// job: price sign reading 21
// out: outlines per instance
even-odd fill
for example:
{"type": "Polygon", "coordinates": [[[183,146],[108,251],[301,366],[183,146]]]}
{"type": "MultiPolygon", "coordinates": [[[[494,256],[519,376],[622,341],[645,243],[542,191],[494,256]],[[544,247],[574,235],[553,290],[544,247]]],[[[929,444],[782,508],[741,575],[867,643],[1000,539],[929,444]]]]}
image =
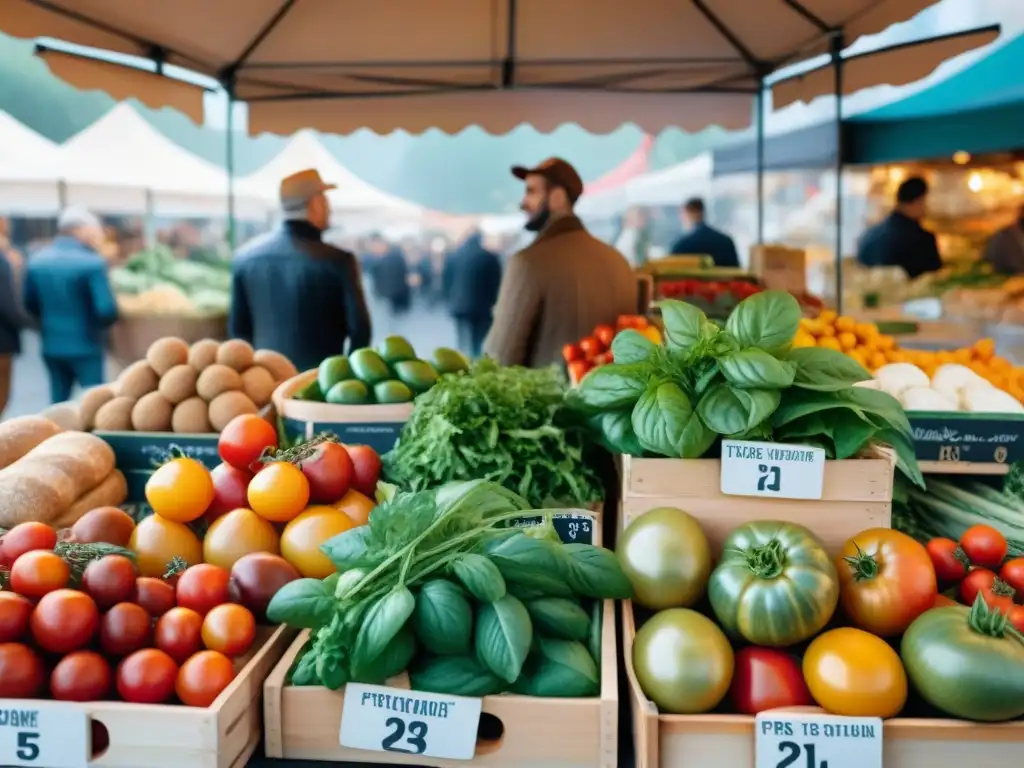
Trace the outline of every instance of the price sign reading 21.
{"type": "Polygon", "coordinates": [[[767,712],[756,716],[755,768],[882,768],[882,722],[880,718],[840,717],[767,712]]]}

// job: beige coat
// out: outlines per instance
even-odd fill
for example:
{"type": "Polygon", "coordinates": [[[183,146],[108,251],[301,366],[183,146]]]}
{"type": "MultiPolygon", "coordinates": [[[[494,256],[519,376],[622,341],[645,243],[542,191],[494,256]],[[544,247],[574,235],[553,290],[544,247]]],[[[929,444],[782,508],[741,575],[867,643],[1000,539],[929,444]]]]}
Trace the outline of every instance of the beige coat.
{"type": "Polygon", "coordinates": [[[502,364],[539,367],[562,362],[561,350],[564,344],[574,343],[591,334],[596,326],[603,323],[614,324],[619,314],[636,314],[638,307],[637,284],[631,268],[621,253],[590,235],[576,216],[555,220],[526,248],[512,257],[503,278],[490,332],[484,344],[484,352],[502,364]]]}

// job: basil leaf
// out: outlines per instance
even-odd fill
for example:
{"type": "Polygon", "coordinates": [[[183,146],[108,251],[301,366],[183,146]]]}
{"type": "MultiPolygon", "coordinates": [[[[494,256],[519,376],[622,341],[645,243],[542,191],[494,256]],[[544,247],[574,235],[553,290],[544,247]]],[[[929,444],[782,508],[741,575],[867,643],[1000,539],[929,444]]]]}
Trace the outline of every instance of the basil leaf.
{"type": "Polygon", "coordinates": [[[416,636],[407,624],[402,627],[398,633],[378,656],[369,664],[353,669],[352,682],[370,684],[382,684],[389,679],[405,671],[415,654],[417,649],[416,636]]]}
{"type": "Polygon", "coordinates": [[[621,568],[613,551],[597,546],[580,543],[564,544],[563,549],[570,559],[569,581],[575,594],[597,599],[632,599],[633,593],[631,585],[621,568]]]}
{"type": "MultiPolygon", "coordinates": [[[[798,388],[794,387],[783,391],[782,402],[772,415],[772,425],[777,429],[810,415],[839,409],[848,409],[853,411],[863,418],[865,413],[851,401],[844,398],[845,391],[821,391],[798,388]]],[[[851,387],[850,390],[861,390],[865,389],[851,387]]]]}
{"type": "Polygon", "coordinates": [[[842,399],[862,411],[878,416],[891,428],[901,433],[908,438],[912,438],[912,430],[906,413],[898,401],[887,393],[863,387],[851,387],[839,393],[842,399]]]}
{"type": "Polygon", "coordinates": [[[649,370],[645,364],[620,365],[615,363],[595,368],[584,377],[578,388],[580,397],[587,406],[600,409],[614,409],[630,407],[638,400],[645,390],[649,376],[649,370]]]}
{"type": "Polygon", "coordinates": [[[473,597],[481,602],[488,603],[496,601],[506,594],[506,586],[504,578],[496,566],[488,557],[473,553],[463,553],[450,566],[451,571],[473,597]]]}
{"type": "Polygon", "coordinates": [[[747,298],[740,302],[727,319],[726,330],[732,334],[743,348],[757,347],[773,355],[784,353],[789,349],[797,332],[802,314],[798,301],[787,292],[775,291],[764,291],[747,298]]]}
{"type": "Polygon", "coordinates": [[[831,437],[835,450],[835,459],[845,459],[853,457],[871,441],[878,431],[875,425],[862,419],[853,412],[835,414],[829,425],[826,433],[831,437]]]}
{"type": "Polygon", "coordinates": [[[818,347],[803,347],[790,350],[786,359],[796,364],[796,373],[793,382],[793,386],[822,391],[843,390],[858,382],[871,379],[871,374],[861,365],[850,357],[836,350],[818,347]]]}
{"type": "Polygon", "coordinates": [[[507,683],[493,674],[474,658],[468,657],[428,657],[421,657],[409,671],[410,681],[414,690],[444,694],[472,697],[479,697],[501,693],[505,688],[507,683]]]}
{"type": "Polygon", "coordinates": [[[320,550],[331,562],[337,570],[343,572],[351,569],[377,565],[383,561],[382,550],[382,543],[378,543],[369,525],[363,525],[349,530],[328,539],[320,546],[320,550]]]}
{"type": "Polygon", "coordinates": [[[692,305],[681,301],[668,299],[658,302],[655,306],[660,309],[663,322],[665,343],[667,347],[683,350],[687,350],[695,346],[704,338],[707,319],[703,312],[698,308],[692,305]]]}
{"type": "Polygon", "coordinates": [[[533,627],[528,613],[522,602],[509,594],[497,601],[483,606],[478,611],[475,630],[475,643],[476,657],[490,672],[509,683],[515,682],[521,672],[529,652],[533,637],[533,627]]]}
{"type": "Polygon", "coordinates": [[[599,692],[599,668],[585,646],[578,641],[547,638],[541,637],[538,643],[538,657],[532,657],[529,672],[523,675],[512,688],[513,692],[523,695],[539,697],[565,697],[578,698],[594,696],[599,692]]]}
{"type": "Polygon", "coordinates": [[[793,385],[796,367],[793,363],[778,359],[758,348],[747,348],[719,359],[718,364],[725,379],[735,387],[746,389],[784,389],[793,385]]]}
{"type": "Polygon", "coordinates": [[[638,440],[644,449],[663,456],[673,458],[682,458],[684,433],[694,413],[692,405],[686,395],[679,386],[673,383],[663,383],[650,386],[641,397],[633,409],[632,424],[638,440]]]}
{"type": "Polygon", "coordinates": [[[471,652],[473,620],[472,608],[462,589],[446,579],[433,579],[424,583],[420,588],[412,618],[412,625],[423,646],[434,655],[466,656],[471,652]]]}
{"type": "Polygon", "coordinates": [[[307,648],[298,661],[289,673],[288,678],[288,684],[295,686],[319,686],[320,682],[316,670],[316,654],[311,648],[307,648]]]}
{"type": "Polygon", "coordinates": [[[352,654],[352,668],[365,667],[372,664],[399,632],[413,613],[416,602],[415,598],[405,586],[399,586],[374,603],[367,612],[356,636],[352,654]]]}
{"type": "Polygon", "coordinates": [[[926,486],[917,461],[913,441],[895,429],[883,429],[876,433],[875,439],[892,447],[896,453],[897,461],[897,468],[918,487],[924,490],[926,486]]]}
{"type": "Polygon", "coordinates": [[[634,329],[628,329],[620,332],[614,337],[611,347],[613,358],[616,363],[640,363],[648,361],[657,347],[653,341],[634,329]]]}
{"type": "Polygon", "coordinates": [[[603,614],[603,605],[601,601],[593,600],[591,606],[590,629],[587,641],[587,647],[599,670],[601,666],[602,646],[603,614]]]}
{"type": "Polygon", "coordinates": [[[486,546],[487,553],[506,581],[536,590],[548,596],[571,596],[572,590],[566,579],[571,563],[565,558],[562,543],[532,538],[518,531],[514,536],[498,541],[493,541],[486,546]]]}
{"type": "Polygon", "coordinates": [[[590,616],[578,603],[570,599],[545,597],[525,602],[526,607],[536,631],[550,637],[584,641],[588,638],[590,630],[590,616]]]}
{"type": "Polygon", "coordinates": [[[267,617],[272,624],[286,624],[295,628],[317,629],[328,624],[334,616],[335,604],[332,594],[326,591],[321,580],[309,578],[301,578],[286,584],[274,594],[267,608],[267,617]]]}
{"type": "Polygon", "coordinates": [[[637,438],[632,425],[631,415],[632,411],[628,409],[601,412],[590,420],[590,425],[595,431],[602,445],[612,453],[635,456],[642,456],[643,448],[637,438]]]}
{"type": "Polygon", "coordinates": [[[778,390],[737,389],[720,382],[707,391],[698,403],[697,412],[699,416],[710,429],[721,435],[736,435],[752,429],[770,417],[780,403],[781,395],[778,390]]]}

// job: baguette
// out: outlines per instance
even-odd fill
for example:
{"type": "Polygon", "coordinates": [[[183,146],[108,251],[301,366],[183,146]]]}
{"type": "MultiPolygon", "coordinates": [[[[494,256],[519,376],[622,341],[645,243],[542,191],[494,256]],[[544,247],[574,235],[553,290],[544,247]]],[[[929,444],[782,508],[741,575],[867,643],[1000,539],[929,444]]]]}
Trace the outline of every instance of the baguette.
{"type": "Polygon", "coordinates": [[[36,521],[51,525],[63,515],[78,497],[75,481],[59,467],[38,462],[32,463],[19,461],[10,466],[0,470],[0,528],[9,529],[22,522],[36,521]]]}
{"type": "Polygon", "coordinates": [[[45,440],[26,454],[17,464],[27,463],[31,465],[44,464],[58,467],[75,482],[75,500],[97,487],[115,468],[116,461],[114,452],[103,439],[89,433],[72,431],[61,433],[45,440]]]}
{"type": "Polygon", "coordinates": [[[123,473],[118,470],[113,470],[101,483],[75,501],[58,520],[54,523],[55,527],[70,527],[88,512],[99,507],[109,506],[118,507],[127,499],[128,491],[126,479],[123,473]]]}
{"type": "Polygon", "coordinates": [[[58,425],[47,419],[39,416],[24,416],[8,420],[0,424],[0,469],[8,467],[44,441],[62,431],[58,425]]]}

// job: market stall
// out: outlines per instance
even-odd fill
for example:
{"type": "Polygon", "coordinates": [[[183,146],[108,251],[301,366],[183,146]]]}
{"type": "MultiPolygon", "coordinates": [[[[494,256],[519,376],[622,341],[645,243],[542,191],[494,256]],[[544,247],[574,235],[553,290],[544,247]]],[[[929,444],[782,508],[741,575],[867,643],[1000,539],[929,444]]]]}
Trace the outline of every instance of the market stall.
{"type": "Polygon", "coordinates": [[[58,145],[25,126],[5,112],[0,112],[0,213],[26,216],[49,215],[60,207],[59,176],[59,165],[56,159],[58,145]]]}

